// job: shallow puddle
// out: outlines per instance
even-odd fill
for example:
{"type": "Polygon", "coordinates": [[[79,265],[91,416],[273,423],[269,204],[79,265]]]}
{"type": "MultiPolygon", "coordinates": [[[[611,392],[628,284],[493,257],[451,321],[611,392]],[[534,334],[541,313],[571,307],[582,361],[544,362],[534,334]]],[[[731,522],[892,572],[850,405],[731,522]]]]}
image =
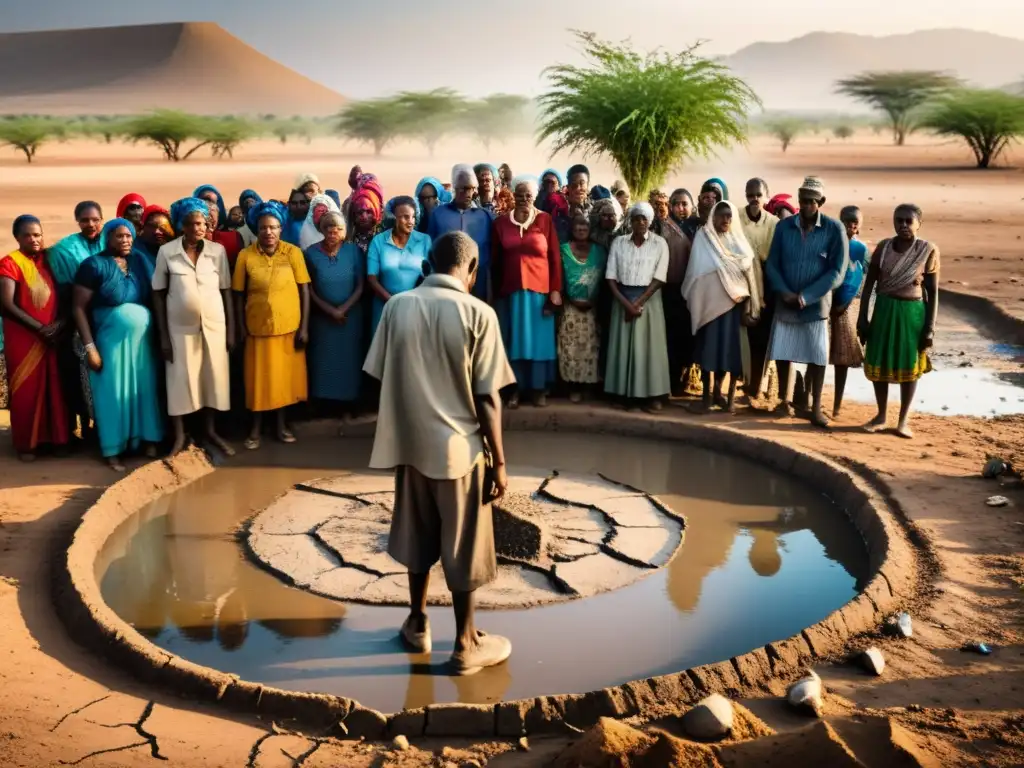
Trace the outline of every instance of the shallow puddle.
{"type": "Polygon", "coordinates": [[[578,473],[600,473],[658,496],[688,519],[683,546],[668,566],[627,587],[590,598],[525,610],[478,611],[479,627],[511,637],[514,652],[507,664],[466,678],[451,678],[443,670],[455,634],[450,608],[430,609],[435,649],[432,658],[406,655],[395,638],[406,611],[400,608],[337,603],[288,586],[247,560],[235,535],[242,522],[295,484],[348,469],[365,469],[370,440],[307,440],[297,446],[271,446],[157,501],[123,525],[109,541],[96,565],[103,596],[115,611],[160,646],[197,663],[282,688],[340,694],[386,712],[452,700],[479,703],[557,693],[582,692],[724,659],[796,633],[854,597],[867,571],[864,545],[850,522],[822,494],[748,461],[677,444],[587,434],[511,433],[505,438],[513,476],[517,464],[578,473]]]}

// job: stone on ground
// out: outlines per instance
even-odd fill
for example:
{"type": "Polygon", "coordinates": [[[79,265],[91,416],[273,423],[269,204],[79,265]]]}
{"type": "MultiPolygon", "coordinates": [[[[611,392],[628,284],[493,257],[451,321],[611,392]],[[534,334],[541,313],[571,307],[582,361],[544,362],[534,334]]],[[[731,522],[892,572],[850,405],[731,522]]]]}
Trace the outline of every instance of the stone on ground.
{"type": "Polygon", "coordinates": [[[722,738],[729,734],[733,726],[734,716],[732,701],[719,694],[713,694],[701,701],[682,716],[681,723],[685,733],[692,738],[704,741],[710,741],[722,738]]]}
{"type": "Polygon", "coordinates": [[[881,676],[885,668],[885,660],[881,650],[873,646],[865,650],[861,655],[861,662],[866,670],[877,676],[881,676]]]}
{"type": "Polygon", "coordinates": [[[823,689],[821,679],[814,671],[810,669],[809,674],[790,685],[787,690],[786,697],[788,704],[797,709],[813,712],[815,716],[820,717],[823,709],[823,689]]]}

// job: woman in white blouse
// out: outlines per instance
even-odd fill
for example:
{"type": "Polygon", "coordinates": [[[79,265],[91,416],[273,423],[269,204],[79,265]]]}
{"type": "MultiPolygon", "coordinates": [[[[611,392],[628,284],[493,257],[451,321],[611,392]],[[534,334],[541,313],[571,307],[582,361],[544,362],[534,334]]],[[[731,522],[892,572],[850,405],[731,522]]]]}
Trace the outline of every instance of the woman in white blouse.
{"type": "Polygon", "coordinates": [[[605,382],[605,392],[624,398],[629,405],[634,407],[643,400],[647,411],[661,411],[663,399],[671,390],[664,315],[660,290],[666,279],[669,259],[668,245],[662,237],[649,231],[655,216],[652,207],[643,201],[630,208],[631,234],[618,237],[612,243],[607,262],[606,277],[613,297],[605,382]]]}

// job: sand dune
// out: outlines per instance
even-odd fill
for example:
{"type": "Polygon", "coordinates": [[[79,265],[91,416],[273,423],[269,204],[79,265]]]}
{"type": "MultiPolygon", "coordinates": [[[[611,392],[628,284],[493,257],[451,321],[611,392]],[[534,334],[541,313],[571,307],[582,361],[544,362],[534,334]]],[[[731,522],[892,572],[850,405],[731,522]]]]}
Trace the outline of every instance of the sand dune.
{"type": "Polygon", "coordinates": [[[0,34],[0,113],[91,114],[137,113],[158,107],[182,109],[207,114],[237,113],[291,115],[324,115],[336,112],[346,100],[341,95],[267,57],[213,23],[184,23],[25,33],[0,34]]]}

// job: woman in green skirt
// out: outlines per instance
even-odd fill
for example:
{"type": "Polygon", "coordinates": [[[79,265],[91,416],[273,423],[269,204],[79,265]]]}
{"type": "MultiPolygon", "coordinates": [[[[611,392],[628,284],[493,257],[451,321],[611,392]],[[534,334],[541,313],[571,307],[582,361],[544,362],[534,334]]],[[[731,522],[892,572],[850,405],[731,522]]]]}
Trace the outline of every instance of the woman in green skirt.
{"type": "Polygon", "coordinates": [[[858,321],[858,335],[866,345],[864,368],[867,379],[873,382],[878,410],[877,416],[864,427],[871,434],[885,429],[889,384],[900,384],[901,404],[896,434],[908,439],[914,436],[907,423],[919,376],[933,370],[927,352],[933,346],[938,294],[939,252],[937,246],[917,237],[922,221],[922,210],[914,204],[901,204],[894,212],[895,237],[883,240],[876,247],[867,272],[858,321]],[[877,289],[873,312],[870,308],[871,291],[877,289]]]}

